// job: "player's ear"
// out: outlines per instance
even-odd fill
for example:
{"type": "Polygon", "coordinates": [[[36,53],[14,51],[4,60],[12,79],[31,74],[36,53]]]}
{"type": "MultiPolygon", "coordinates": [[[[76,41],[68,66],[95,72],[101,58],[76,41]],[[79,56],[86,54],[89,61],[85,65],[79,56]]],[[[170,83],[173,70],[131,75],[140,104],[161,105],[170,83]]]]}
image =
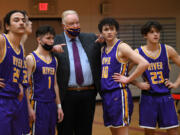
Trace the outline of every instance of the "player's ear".
{"type": "Polygon", "coordinates": [[[41,44],[41,37],[37,37],[36,39],[38,44],[41,44]]]}
{"type": "Polygon", "coordinates": [[[5,23],[5,28],[8,32],[10,28],[10,25],[6,24],[5,23]]]}

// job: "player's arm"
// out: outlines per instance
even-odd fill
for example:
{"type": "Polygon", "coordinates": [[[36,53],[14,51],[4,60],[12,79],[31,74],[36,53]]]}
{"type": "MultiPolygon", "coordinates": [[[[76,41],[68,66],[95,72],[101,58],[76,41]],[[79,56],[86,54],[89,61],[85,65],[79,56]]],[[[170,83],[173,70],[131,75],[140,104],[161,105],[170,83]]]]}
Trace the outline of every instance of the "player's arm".
{"type": "Polygon", "coordinates": [[[4,59],[5,51],[5,41],[4,37],[0,34],[0,62],[4,59]]]}
{"type": "Polygon", "coordinates": [[[148,68],[149,64],[143,57],[133,50],[130,46],[125,43],[123,43],[119,46],[118,47],[118,57],[123,58],[124,58],[131,61],[137,65],[136,69],[127,77],[125,76],[123,76],[117,73],[114,74],[113,77],[115,81],[123,83],[129,83],[134,80],[138,77],[148,68]]]}
{"type": "MultiPolygon", "coordinates": [[[[171,59],[173,62],[174,63],[179,67],[180,67],[180,56],[173,47],[166,45],[167,50],[169,59],[171,59]]],[[[180,84],[180,73],[179,75],[174,83],[167,79],[165,79],[165,85],[169,88],[177,88],[180,84]]]]}
{"type": "MultiPolygon", "coordinates": [[[[0,61],[4,60],[3,59],[3,58],[5,51],[5,40],[3,36],[1,34],[0,37],[0,61]]],[[[0,88],[1,88],[5,87],[5,83],[4,82],[3,84],[4,80],[3,78],[0,78],[0,88]]]]}
{"type": "Polygon", "coordinates": [[[55,74],[55,78],[54,87],[56,95],[56,102],[57,106],[58,118],[58,122],[61,122],[63,119],[64,115],[61,104],[59,93],[59,89],[57,81],[56,72],[55,74]]]}
{"type": "MultiPolygon", "coordinates": [[[[128,71],[131,71],[136,64],[132,61],[130,59],[129,62],[128,71]]],[[[139,54],[138,49],[135,49],[134,51],[139,54]]]]}
{"type": "MultiPolygon", "coordinates": [[[[35,60],[34,62],[33,57],[32,55],[28,55],[26,58],[27,66],[28,78],[29,83],[30,82],[29,79],[30,81],[31,77],[35,64],[35,60]]],[[[26,97],[27,97],[27,101],[29,114],[30,120],[35,121],[35,113],[30,103],[29,98],[29,94],[30,90],[27,90],[26,97]]]]}
{"type": "Polygon", "coordinates": [[[130,83],[132,84],[139,88],[141,90],[149,90],[150,88],[150,86],[149,82],[142,82],[135,80],[134,80],[130,83]]]}
{"type": "MultiPolygon", "coordinates": [[[[141,90],[149,90],[150,88],[150,84],[147,82],[142,82],[135,80],[134,79],[131,83],[131,84],[136,86],[137,87],[141,90]]],[[[132,71],[131,70],[136,64],[134,62],[130,61],[129,64],[128,71],[132,71]]],[[[139,53],[138,49],[135,49],[134,51],[139,54],[139,53]]]]}
{"type": "Polygon", "coordinates": [[[4,37],[0,34],[0,62],[1,60],[1,59],[3,56],[5,52],[4,53],[5,49],[5,41],[4,37]]]}
{"type": "Polygon", "coordinates": [[[2,78],[0,78],[0,88],[4,88],[5,86],[4,79],[2,78]]]}

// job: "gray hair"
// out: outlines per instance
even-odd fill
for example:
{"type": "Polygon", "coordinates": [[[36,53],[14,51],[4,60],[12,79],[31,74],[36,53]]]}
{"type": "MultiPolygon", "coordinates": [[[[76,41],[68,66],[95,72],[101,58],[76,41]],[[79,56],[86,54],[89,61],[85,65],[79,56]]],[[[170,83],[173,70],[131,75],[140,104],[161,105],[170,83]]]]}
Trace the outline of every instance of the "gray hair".
{"type": "Polygon", "coordinates": [[[76,14],[78,17],[78,13],[76,11],[72,10],[66,10],[62,13],[61,18],[62,16],[62,23],[65,24],[65,19],[67,15],[72,14],[76,14]]]}

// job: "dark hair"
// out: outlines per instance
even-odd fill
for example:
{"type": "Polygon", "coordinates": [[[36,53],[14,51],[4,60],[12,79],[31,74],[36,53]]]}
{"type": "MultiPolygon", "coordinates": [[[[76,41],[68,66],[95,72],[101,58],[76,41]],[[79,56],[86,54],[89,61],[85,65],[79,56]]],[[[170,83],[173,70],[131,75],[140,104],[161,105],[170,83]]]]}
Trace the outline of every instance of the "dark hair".
{"type": "Polygon", "coordinates": [[[105,18],[100,21],[98,25],[98,28],[101,33],[102,31],[102,29],[104,25],[115,26],[117,32],[119,29],[119,23],[113,18],[107,17],[109,18],[105,18]]]}
{"type": "Polygon", "coordinates": [[[141,29],[141,34],[144,35],[146,35],[149,31],[150,33],[151,28],[153,27],[159,31],[163,30],[162,29],[162,27],[160,23],[156,21],[149,21],[143,25],[141,29]]]}
{"type": "Polygon", "coordinates": [[[48,25],[43,25],[45,26],[40,26],[36,31],[36,37],[39,37],[49,33],[53,35],[54,36],[55,36],[55,32],[54,28],[48,25]]]}
{"type": "Polygon", "coordinates": [[[22,10],[22,11],[24,15],[28,15],[26,11],[27,10],[22,10]]]}
{"type": "Polygon", "coordinates": [[[8,12],[4,18],[4,32],[6,35],[9,31],[6,29],[6,25],[8,25],[9,27],[10,23],[10,19],[12,15],[13,14],[18,12],[24,15],[25,18],[25,13],[23,11],[19,10],[13,10],[9,12],[8,12]]]}

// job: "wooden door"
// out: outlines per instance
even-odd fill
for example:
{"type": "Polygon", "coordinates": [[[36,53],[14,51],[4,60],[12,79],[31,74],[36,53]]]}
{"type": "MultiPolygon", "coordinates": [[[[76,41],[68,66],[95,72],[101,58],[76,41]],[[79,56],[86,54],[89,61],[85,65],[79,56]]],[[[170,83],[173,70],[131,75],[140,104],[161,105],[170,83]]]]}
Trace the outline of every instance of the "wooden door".
{"type": "Polygon", "coordinates": [[[55,18],[32,18],[30,19],[32,22],[32,34],[30,35],[29,36],[26,42],[25,43],[25,47],[24,45],[26,52],[26,54],[29,54],[30,53],[37,48],[37,45],[35,33],[38,27],[44,25],[49,25],[53,27],[54,27],[56,34],[60,34],[63,30],[61,22],[61,19],[55,18]]]}

